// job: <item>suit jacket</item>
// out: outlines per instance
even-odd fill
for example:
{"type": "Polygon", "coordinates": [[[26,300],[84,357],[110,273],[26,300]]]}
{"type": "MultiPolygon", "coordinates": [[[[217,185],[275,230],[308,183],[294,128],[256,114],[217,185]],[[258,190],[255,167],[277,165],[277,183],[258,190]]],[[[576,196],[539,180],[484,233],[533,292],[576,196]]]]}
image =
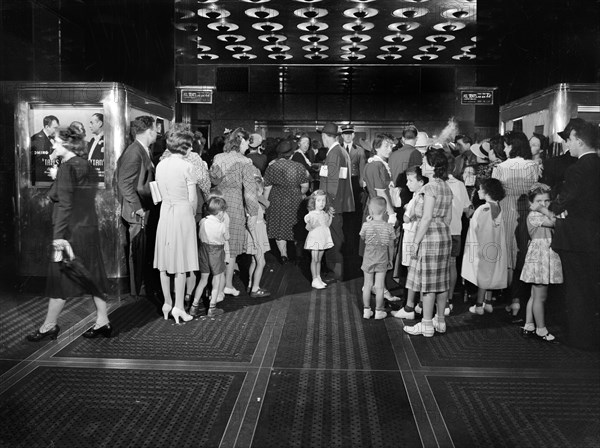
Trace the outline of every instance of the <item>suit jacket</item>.
{"type": "Polygon", "coordinates": [[[405,172],[408,168],[421,165],[423,157],[420,151],[415,148],[414,146],[406,144],[396,151],[395,151],[390,155],[388,163],[390,168],[392,180],[394,181],[396,186],[402,187],[406,185],[406,180],[404,177],[404,184],[400,186],[397,182],[399,175],[405,172]]]}
{"type": "Polygon", "coordinates": [[[569,151],[563,154],[543,161],[543,169],[541,182],[542,182],[548,185],[552,188],[553,197],[557,197],[561,191],[565,178],[566,170],[578,160],[576,158],[571,156],[569,151]]]}
{"type": "Polygon", "coordinates": [[[43,130],[31,136],[30,152],[31,162],[31,180],[33,184],[39,181],[51,181],[47,174],[45,174],[45,170],[51,166],[47,162],[52,151],[52,142],[46,135],[43,130]]]}
{"type": "Polygon", "coordinates": [[[352,143],[350,152],[351,168],[351,177],[359,176],[359,184],[362,188],[364,179],[363,174],[367,161],[367,156],[364,149],[356,144],[352,143]]]}
{"type": "Polygon", "coordinates": [[[566,170],[564,183],[560,194],[550,208],[555,214],[559,214],[566,210],[568,216],[563,219],[557,218],[552,245],[553,250],[584,252],[600,252],[600,158],[595,152],[583,156],[566,170]]]}
{"type": "Polygon", "coordinates": [[[137,140],[126,149],[117,162],[117,184],[122,206],[121,215],[125,221],[133,223],[137,222],[135,212],[140,209],[149,210],[154,208],[150,191],[149,183],[155,180],[155,169],[144,147],[137,140]]]}
{"type": "Polygon", "coordinates": [[[336,213],[352,212],[355,211],[355,206],[351,182],[351,176],[350,167],[351,169],[350,157],[346,150],[337,143],[327,152],[327,155],[323,165],[327,167],[327,176],[320,176],[320,188],[328,194],[336,213]],[[347,174],[345,179],[339,178],[340,168],[346,168],[347,174]]]}
{"type": "Polygon", "coordinates": [[[94,136],[88,143],[88,160],[104,160],[104,134],[99,136],[94,136]],[[96,140],[98,140],[98,142],[93,150],[93,153],[91,153],[93,147],[96,140]]]}

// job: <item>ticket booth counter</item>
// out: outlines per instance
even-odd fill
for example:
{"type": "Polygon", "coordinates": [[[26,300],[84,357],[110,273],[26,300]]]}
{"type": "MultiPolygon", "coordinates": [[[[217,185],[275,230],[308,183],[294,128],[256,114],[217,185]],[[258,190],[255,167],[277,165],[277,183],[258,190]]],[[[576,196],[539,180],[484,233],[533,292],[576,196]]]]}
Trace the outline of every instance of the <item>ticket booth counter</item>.
{"type": "Polygon", "coordinates": [[[562,140],[557,133],[563,130],[571,118],[578,117],[596,124],[600,123],[600,84],[576,84],[560,83],[506,104],[500,107],[500,130],[502,134],[512,130],[518,130],[523,132],[529,137],[535,132],[548,137],[551,144],[553,155],[559,155],[562,151],[562,140]]]}
{"type": "Polygon", "coordinates": [[[91,132],[90,123],[94,114],[102,114],[104,121],[103,127],[104,143],[101,149],[96,143],[90,163],[96,168],[98,176],[98,186],[96,202],[103,256],[107,276],[118,284],[126,284],[127,266],[125,255],[124,230],[120,222],[120,208],[117,197],[115,172],[118,159],[133,138],[129,134],[131,120],[142,115],[150,115],[157,120],[159,133],[167,131],[173,116],[173,109],[148,95],[119,83],[15,83],[12,95],[14,106],[15,157],[15,176],[16,180],[15,197],[16,214],[15,237],[18,275],[26,277],[45,277],[47,272],[49,244],[52,238],[52,206],[47,194],[52,182],[48,169],[51,165],[49,154],[40,144],[32,144],[32,139],[42,131],[44,117],[53,116],[57,118],[61,127],[67,127],[75,120],[85,125],[87,141],[93,146],[92,138],[98,138],[91,132]]]}

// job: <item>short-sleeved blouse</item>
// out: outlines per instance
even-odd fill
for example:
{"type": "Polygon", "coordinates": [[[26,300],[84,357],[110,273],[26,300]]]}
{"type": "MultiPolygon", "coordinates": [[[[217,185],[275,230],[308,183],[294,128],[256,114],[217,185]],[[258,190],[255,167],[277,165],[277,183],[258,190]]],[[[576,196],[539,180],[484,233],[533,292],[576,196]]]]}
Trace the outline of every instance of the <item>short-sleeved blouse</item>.
{"type": "Polygon", "coordinates": [[[368,163],[365,167],[363,177],[366,183],[370,199],[371,198],[378,196],[376,189],[383,190],[388,190],[391,181],[391,177],[384,164],[380,161],[375,160],[368,163]]]}

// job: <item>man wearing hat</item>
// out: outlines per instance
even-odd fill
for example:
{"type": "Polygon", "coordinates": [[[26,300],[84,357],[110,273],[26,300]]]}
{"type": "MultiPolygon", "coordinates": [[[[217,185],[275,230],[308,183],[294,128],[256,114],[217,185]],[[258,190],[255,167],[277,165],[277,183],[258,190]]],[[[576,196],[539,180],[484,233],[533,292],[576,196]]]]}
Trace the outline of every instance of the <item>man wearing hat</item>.
{"type": "Polygon", "coordinates": [[[471,175],[465,178],[465,171],[466,169],[477,165],[476,157],[471,150],[472,140],[469,136],[460,134],[455,137],[455,147],[459,154],[455,159],[455,169],[453,173],[454,177],[464,182],[469,192],[474,188],[475,176],[471,175]]]}
{"type": "Polygon", "coordinates": [[[261,173],[263,177],[267,166],[267,156],[263,154],[260,149],[263,141],[262,135],[255,133],[250,135],[249,140],[249,151],[246,156],[251,159],[253,164],[261,173]]]}
{"type": "Polygon", "coordinates": [[[402,203],[405,204],[412,198],[412,194],[406,189],[406,177],[405,173],[408,168],[422,165],[423,154],[416,148],[417,137],[418,133],[416,127],[411,126],[403,130],[402,137],[403,146],[391,154],[388,161],[391,173],[392,180],[396,186],[401,188],[402,203]]]}
{"type": "Polygon", "coordinates": [[[598,126],[577,118],[571,120],[564,131],[557,133],[564,139],[572,157],[578,159],[566,170],[564,183],[560,194],[550,207],[551,211],[544,209],[539,211],[551,217],[565,213],[566,217],[556,219],[552,247],[561,257],[566,294],[565,305],[567,314],[568,336],[569,342],[576,347],[599,350],[600,346],[600,294],[598,289],[600,280],[600,159],[597,152],[599,141],[598,126]]]}
{"type": "MultiPolygon", "coordinates": [[[[556,197],[560,194],[565,177],[566,170],[577,160],[576,158],[571,156],[568,146],[563,154],[547,159],[543,161],[542,182],[550,186],[552,190],[552,197],[556,197]]],[[[563,132],[557,132],[565,142],[568,140],[570,134],[571,128],[569,123],[563,132]]],[[[571,122],[577,123],[580,119],[576,118],[571,120],[571,122]]]]}
{"type": "Polygon", "coordinates": [[[355,209],[354,213],[348,215],[348,224],[346,227],[346,241],[353,243],[347,245],[347,249],[351,248],[355,249],[351,255],[358,255],[359,232],[362,220],[362,204],[361,193],[363,190],[363,174],[366,163],[367,156],[363,147],[355,144],[354,141],[355,136],[354,127],[351,123],[341,126],[341,145],[350,156],[351,166],[351,180],[355,209]]]}
{"type": "Polygon", "coordinates": [[[321,134],[323,144],[327,149],[327,155],[319,173],[320,179],[320,188],[326,192],[335,210],[334,216],[330,226],[334,247],[327,251],[325,255],[328,267],[333,270],[335,280],[341,281],[343,277],[343,263],[342,246],[344,242],[343,222],[343,213],[355,212],[355,207],[351,179],[351,164],[350,155],[340,145],[338,141],[338,126],[333,123],[327,123],[322,129],[317,131],[321,134]]]}

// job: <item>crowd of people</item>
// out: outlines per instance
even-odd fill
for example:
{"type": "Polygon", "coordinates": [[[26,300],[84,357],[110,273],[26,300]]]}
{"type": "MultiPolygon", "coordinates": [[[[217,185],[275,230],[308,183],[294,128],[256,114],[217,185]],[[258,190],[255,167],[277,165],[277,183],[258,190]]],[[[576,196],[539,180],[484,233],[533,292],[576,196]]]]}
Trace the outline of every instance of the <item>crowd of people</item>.
{"type": "MultiPolygon", "coordinates": [[[[504,291],[507,312],[516,322],[523,316],[521,334],[552,343],[558,339],[546,328],[544,308],[549,286],[564,283],[569,342],[580,347],[597,347],[598,331],[600,252],[600,167],[597,126],[576,117],[559,134],[565,143],[565,155],[549,157],[546,137],[514,131],[475,143],[466,135],[457,135],[453,141],[438,142],[410,125],[399,138],[382,132],[370,142],[355,139],[354,127],[327,123],[319,130],[320,142],[303,133],[274,141],[238,128],[227,132],[208,152],[187,125],[174,123],[167,133],[164,150],[157,156],[152,147],[158,137],[154,118],[142,115],[132,122],[133,141],[118,160],[116,178],[123,224],[127,229],[131,294],[138,294],[143,284],[146,295],[158,299],[165,319],[188,321],[204,313],[212,317],[222,313],[219,302],[242,293],[233,285],[239,255],[251,255],[248,286],[250,298],[268,297],[271,293],[261,285],[266,253],[272,250],[284,264],[308,254],[312,288],[326,290],[330,283],[343,280],[348,255],[362,257],[364,318],[384,319],[389,315],[385,303],[403,300],[391,294],[385,285],[394,280],[405,289],[405,302],[391,316],[412,321],[420,313],[423,319],[413,325],[403,325],[406,333],[428,337],[447,331],[445,318],[451,311],[460,277],[477,288],[475,301],[468,311],[476,316],[494,311],[495,291],[504,291]]],[[[94,287],[97,321],[84,337],[110,337],[113,331],[106,312],[106,285],[94,201],[93,166],[87,162],[87,146],[78,127],[58,128],[53,143],[54,157],[61,160],[49,197],[54,203],[54,258],[48,270],[47,296],[51,298],[43,326],[27,338],[33,342],[59,335],[58,317],[67,299],[91,292],[89,286],[76,279],[63,263],[77,253],[94,287]]]]}

